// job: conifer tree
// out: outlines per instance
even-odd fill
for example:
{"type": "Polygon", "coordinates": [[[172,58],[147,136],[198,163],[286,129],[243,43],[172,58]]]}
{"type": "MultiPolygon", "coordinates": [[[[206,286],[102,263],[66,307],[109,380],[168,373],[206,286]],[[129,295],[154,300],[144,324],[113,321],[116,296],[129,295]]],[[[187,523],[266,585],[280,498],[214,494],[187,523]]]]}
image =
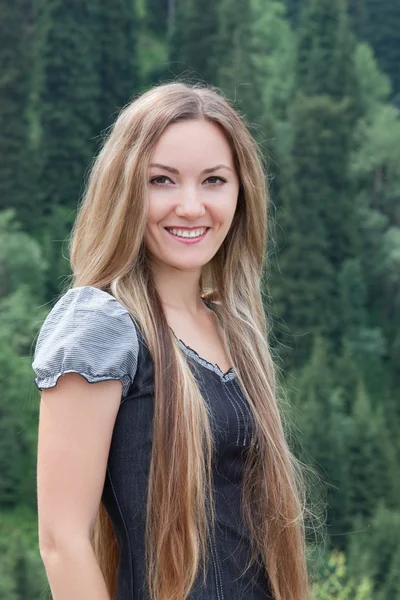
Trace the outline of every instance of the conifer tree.
{"type": "Polygon", "coordinates": [[[256,76],[252,43],[254,32],[254,15],[252,3],[245,0],[224,0],[218,3],[205,0],[200,4],[194,0],[182,0],[177,6],[174,32],[171,39],[170,68],[173,73],[194,80],[204,81],[221,89],[245,117],[248,122],[256,124],[255,133],[257,137],[257,128],[265,118],[265,114],[259,82],[256,76]]]}
{"type": "Polygon", "coordinates": [[[32,49],[30,25],[29,20],[32,10],[31,2],[27,0],[16,0],[12,2],[1,0],[0,5],[0,150],[0,210],[13,207],[17,210],[19,218],[27,228],[33,216],[34,202],[30,197],[32,190],[30,178],[32,174],[28,167],[30,160],[29,152],[30,138],[28,112],[29,106],[32,63],[32,49]]]}
{"type": "Polygon", "coordinates": [[[377,590],[377,596],[376,596],[378,600],[384,600],[392,598],[400,598],[400,572],[399,568],[400,560],[400,544],[391,560],[390,569],[387,575],[383,588],[377,590]]]}
{"type": "Polygon", "coordinates": [[[338,108],[326,97],[308,98],[302,95],[298,95],[290,116],[294,140],[291,158],[291,163],[287,163],[281,177],[282,183],[280,206],[277,212],[278,232],[278,250],[272,275],[272,291],[277,317],[275,321],[276,334],[281,341],[285,335],[284,346],[280,347],[282,357],[294,349],[294,365],[304,364],[311,351],[314,333],[329,337],[336,326],[337,316],[335,274],[335,267],[330,257],[328,224],[322,213],[328,202],[335,202],[336,194],[326,180],[325,168],[333,149],[326,141],[337,118],[338,108]]]}
{"type": "Polygon", "coordinates": [[[341,320],[349,340],[356,340],[359,338],[360,330],[364,328],[367,324],[366,303],[366,288],[359,258],[344,260],[338,279],[340,295],[341,315],[341,320]]]}
{"type": "MultiPolygon", "coordinates": [[[[138,79],[135,11],[132,1],[111,3],[106,0],[96,0],[90,3],[74,1],[67,4],[59,0],[39,0],[41,7],[38,32],[38,56],[40,60],[42,85],[40,91],[41,153],[41,175],[39,183],[42,194],[37,209],[41,215],[41,239],[46,238],[48,226],[53,233],[56,224],[57,230],[57,241],[52,236],[53,248],[49,248],[49,273],[54,274],[61,262],[61,245],[67,238],[74,216],[74,212],[83,191],[85,175],[98,148],[102,130],[110,124],[118,112],[138,89],[138,79]]],[[[51,296],[56,279],[53,275],[48,291],[51,296]]],[[[67,272],[57,274],[68,276],[67,272]]]]}
{"type": "Polygon", "coordinates": [[[358,93],[356,80],[354,76],[354,60],[355,40],[352,33],[347,12],[347,0],[342,0],[309,0],[304,4],[299,25],[298,36],[297,86],[308,96],[313,96],[322,94],[327,95],[334,100],[340,100],[346,97],[348,102],[355,100],[358,93]]]}
{"type": "MultiPolygon", "coordinates": [[[[263,108],[267,114],[263,118],[269,118],[272,123],[287,127],[286,122],[289,106],[293,97],[294,88],[296,53],[296,37],[288,22],[284,4],[277,0],[251,0],[252,14],[251,40],[246,42],[250,48],[252,64],[257,82],[257,86],[261,91],[261,97],[257,99],[260,114],[263,108]]],[[[278,143],[282,143],[283,132],[279,131],[278,143]]],[[[285,153],[283,149],[279,161],[284,160],[285,153]]]]}
{"type": "Polygon", "coordinates": [[[26,554],[26,550],[22,542],[21,535],[19,534],[16,540],[16,559],[14,567],[14,571],[15,585],[17,598],[29,598],[29,594],[31,593],[31,583],[29,575],[29,567],[26,554]]]}
{"type": "MultiPolygon", "coordinates": [[[[118,113],[140,89],[138,53],[137,40],[139,27],[136,3],[131,0],[121,0],[117,2],[110,0],[99,0],[99,31],[98,50],[100,54],[99,60],[100,82],[100,128],[102,129],[110,125],[118,113]]],[[[158,15],[159,20],[163,15],[158,15]]]]}
{"type": "Polygon", "coordinates": [[[387,351],[387,344],[383,334],[382,327],[370,325],[367,307],[367,293],[366,280],[362,268],[361,259],[357,258],[345,260],[339,273],[338,284],[340,299],[340,326],[343,331],[343,356],[339,357],[338,363],[344,358],[340,373],[347,373],[349,362],[356,364],[358,373],[362,375],[372,396],[376,393],[379,403],[383,399],[388,388],[385,378],[382,360],[387,351]]]}
{"type": "MultiPolygon", "coordinates": [[[[15,507],[20,500],[19,492],[22,473],[22,455],[19,440],[17,435],[18,427],[18,423],[15,408],[8,403],[9,398],[2,397],[0,404],[0,466],[2,474],[0,482],[0,509],[3,510],[15,507]]],[[[17,355],[10,351],[6,354],[3,349],[0,353],[0,366],[4,374],[8,373],[16,378],[16,372],[15,367],[18,359],[17,355]]],[[[11,340],[3,334],[0,334],[0,342],[3,348],[7,347],[11,340]]],[[[10,376],[7,382],[4,377],[1,377],[3,385],[13,383],[10,376]]]]}
{"type": "Polygon", "coordinates": [[[303,462],[314,465],[321,478],[322,485],[312,487],[313,502],[320,509],[317,504],[325,501],[328,533],[335,535],[335,546],[344,548],[347,534],[350,526],[349,502],[350,480],[348,473],[347,448],[346,438],[349,427],[349,420],[344,410],[342,392],[329,363],[329,345],[321,338],[316,337],[309,363],[297,374],[296,384],[291,394],[292,400],[296,407],[296,417],[300,434],[299,442],[302,448],[301,454],[303,462]]]}
{"type": "Polygon", "coordinates": [[[400,3],[396,0],[350,0],[350,6],[356,31],[359,38],[369,43],[372,47],[377,58],[380,67],[390,78],[393,89],[393,100],[398,106],[400,101],[400,75],[398,66],[400,61],[400,3]]]}
{"type": "Polygon", "coordinates": [[[328,337],[337,351],[340,345],[342,332],[339,317],[338,277],[344,260],[356,257],[359,247],[359,236],[357,214],[353,196],[354,192],[349,171],[349,156],[352,146],[354,119],[360,113],[358,88],[353,65],[353,40],[342,0],[310,0],[304,9],[299,27],[297,79],[294,87],[297,91],[289,117],[292,131],[291,165],[286,166],[282,178],[281,208],[277,216],[280,232],[278,261],[280,276],[273,279],[273,291],[279,316],[297,338],[296,362],[300,364],[309,356],[313,334],[318,333],[328,337]]]}
{"type": "Polygon", "coordinates": [[[173,17],[173,13],[175,6],[175,0],[146,0],[145,5],[145,23],[150,30],[157,35],[164,36],[172,24],[170,21],[173,17]]]}
{"type": "Polygon", "coordinates": [[[38,57],[40,61],[42,83],[40,93],[41,146],[40,151],[42,159],[40,185],[42,197],[37,209],[41,214],[43,227],[51,214],[53,207],[60,206],[68,207],[72,210],[76,207],[82,188],[84,173],[90,164],[96,147],[95,136],[99,134],[100,116],[100,99],[101,91],[99,73],[98,10],[97,2],[85,3],[75,0],[67,4],[61,0],[40,0],[38,31],[38,57]]]}
{"type": "Polygon", "coordinates": [[[288,17],[293,25],[296,25],[298,21],[300,10],[301,12],[302,4],[303,4],[302,0],[285,0],[285,4],[287,8],[287,13],[288,17]]]}
{"type": "Polygon", "coordinates": [[[400,377],[399,363],[400,351],[399,335],[400,313],[400,264],[399,260],[400,240],[400,222],[398,209],[400,194],[400,172],[398,167],[400,159],[400,122],[398,109],[389,103],[391,89],[388,77],[379,71],[376,60],[370,47],[363,43],[358,46],[356,56],[357,77],[361,84],[362,102],[365,107],[365,117],[358,123],[356,131],[357,146],[351,154],[351,173],[356,185],[358,211],[362,241],[360,257],[367,286],[367,304],[370,323],[375,330],[380,329],[384,351],[375,355],[375,368],[379,367],[383,372],[379,382],[375,386],[377,398],[381,398],[384,390],[391,384],[393,390],[390,395],[396,398],[400,377]],[[376,360],[380,355],[381,361],[376,360]]]}
{"type": "Polygon", "coordinates": [[[225,0],[218,4],[219,12],[218,20],[219,24],[217,52],[218,65],[217,80],[218,85],[230,99],[234,102],[237,109],[244,114],[248,123],[256,126],[254,133],[257,138],[257,130],[265,119],[264,107],[262,101],[262,92],[256,74],[254,60],[253,41],[254,31],[252,3],[247,0],[225,0]]]}
{"type": "Polygon", "coordinates": [[[315,114],[316,120],[320,115],[324,121],[325,130],[318,153],[316,162],[321,170],[321,176],[318,185],[321,196],[318,209],[325,223],[327,235],[329,258],[336,271],[345,259],[355,256],[358,249],[357,217],[353,197],[354,190],[351,184],[348,165],[350,152],[353,147],[353,137],[355,120],[361,116],[361,103],[359,86],[355,66],[355,42],[346,12],[347,5],[345,0],[309,0],[304,9],[299,31],[297,74],[296,87],[308,98],[328,97],[331,103],[320,106],[320,112],[315,114]]]}
{"type": "Polygon", "coordinates": [[[393,589],[398,581],[398,566],[400,531],[400,511],[390,511],[382,500],[378,505],[372,518],[355,518],[348,546],[348,557],[349,573],[356,578],[368,573],[373,582],[373,598],[379,598],[379,600],[390,600],[398,597],[397,593],[393,593],[393,589]]]}
{"type": "Polygon", "coordinates": [[[170,40],[170,72],[176,76],[185,77],[192,81],[199,80],[213,85],[217,84],[219,18],[218,3],[213,0],[203,0],[201,6],[197,0],[180,0],[177,4],[174,30],[170,40]]]}
{"type": "Polygon", "coordinates": [[[348,462],[350,477],[352,482],[350,512],[354,517],[358,514],[367,517],[371,517],[378,505],[379,500],[385,501],[390,508],[396,507],[397,493],[395,453],[389,442],[389,438],[382,415],[381,411],[372,409],[370,399],[362,381],[360,381],[357,390],[352,415],[352,421],[349,433],[348,462]]]}

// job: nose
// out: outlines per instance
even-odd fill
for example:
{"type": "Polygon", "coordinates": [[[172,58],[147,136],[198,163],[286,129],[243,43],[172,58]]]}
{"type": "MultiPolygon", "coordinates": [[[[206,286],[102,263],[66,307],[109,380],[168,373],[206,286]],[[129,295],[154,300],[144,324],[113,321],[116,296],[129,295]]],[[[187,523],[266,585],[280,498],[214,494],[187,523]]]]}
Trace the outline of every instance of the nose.
{"type": "Polygon", "coordinates": [[[195,220],[205,214],[205,208],[202,199],[200,191],[194,188],[184,187],[186,188],[182,188],[180,197],[177,203],[175,208],[175,212],[177,216],[186,218],[190,220],[195,220]]]}

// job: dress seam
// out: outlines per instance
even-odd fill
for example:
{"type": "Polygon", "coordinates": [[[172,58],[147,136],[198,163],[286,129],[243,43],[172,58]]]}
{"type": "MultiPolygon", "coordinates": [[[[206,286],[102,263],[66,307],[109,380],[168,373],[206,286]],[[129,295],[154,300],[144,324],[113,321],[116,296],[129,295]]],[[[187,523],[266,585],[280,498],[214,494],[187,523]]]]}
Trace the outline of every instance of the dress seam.
{"type": "Polygon", "coordinates": [[[124,528],[127,541],[128,545],[129,557],[130,575],[131,579],[130,585],[132,596],[132,600],[133,600],[133,595],[134,585],[133,581],[132,560],[132,554],[130,540],[126,523],[117,495],[115,490],[110,472],[109,467],[107,467],[107,472],[112,490],[118,509],[124,528]]]}
{"type": "Polygon", "coordinates": [[[215,565],[214,563],[215,572],[216,580],[217,578],[217,573],[219,582],[220,592],[222,600],[224,600],[224,596],[223,589],[222,580],[219,561],[217,548],[216,545],[214,534],[212,531],[211,536],[211,543],[214,547],[215,557],[215,565]],[[215,567],[216,564],[216,569],[215,567]]]}
{"type": "MultiPolygon", "coordinates": [[[[211,523],[208,524],[210,525],[209,532],[209,542],[210,548],[214,571],[214,575],[216,586],[217,600],[224,600],[223,586],[219,562],[217,546],[215,540],[215,532],[214,528],[211,523]]],[[[211,511],[210,506],[209,501],[210,500],[206,499],[206,508],[209,513],[211,511]]]]}
{"type": "Polygon", "coordinates": [[[216,586],[217,600],[221,600],[221,598],[219,588],[220,587],[219,580],[217,574],[216,557],[215,557],[212,543],[210,538],[209,542],[212,560],[213,564],[214,576],[216,586]]]}
{"type": "Polygon", "coordinates": [[[222,382],[222,388],[224,392],[226,398],[227,398],[235,412],[237,423],[237,431],[236,446],[239,447],[240,437],[240,423],[239,414],[238,414],[236,402],[233,402],[233,398],[231,396],[228,392],[227,387],[223,381],[222,382]]]}
{"type": "MultiPolygon", "coordinates": [[[[224,390],[228,398],[231,402],[232,406],[234,402],[234,404],[239,410],[243,418],[243,425],[244,429],[243,438],[243,446],[246,446],[247,430],[247,420],[244,412],[242,407],[238,401],[233,395],[226,385],[224,385],[224,390]]],[[[239,434],[238,432],[238,437],[237,446],[239,446],[239,434]]]]}
{"type": "MultiPolygon", "coordinates": [[[[238,392],[237,385],[236,386],[234,381],[234,385],[232,387],[234,393],[238,400],[242,403],[244,408],[247,413],[249,418],[249,423],[248,421],[250,431],[248,432],[249,438],[251,441],[253,439],[254,429],[253,416],[251,408],[246,398],[241,395],[242,394],[238,392]]],[[[246,428],[247,430],[247,425],[246,428]]]]}

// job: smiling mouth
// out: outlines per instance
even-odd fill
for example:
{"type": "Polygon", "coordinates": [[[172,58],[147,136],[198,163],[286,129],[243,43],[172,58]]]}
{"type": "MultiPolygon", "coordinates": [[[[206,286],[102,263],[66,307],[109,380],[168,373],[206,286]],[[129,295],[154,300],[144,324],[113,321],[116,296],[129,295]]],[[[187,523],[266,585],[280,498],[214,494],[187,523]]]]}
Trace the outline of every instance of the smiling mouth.
{"type": "Polygon", "coordinates": [[[210,228],[211,227],[205,227],[190,229],[182,229],[178,228],[166,227],[165,229],[171,234],[175,237],[185,239],[201,239],[210,228]]]}

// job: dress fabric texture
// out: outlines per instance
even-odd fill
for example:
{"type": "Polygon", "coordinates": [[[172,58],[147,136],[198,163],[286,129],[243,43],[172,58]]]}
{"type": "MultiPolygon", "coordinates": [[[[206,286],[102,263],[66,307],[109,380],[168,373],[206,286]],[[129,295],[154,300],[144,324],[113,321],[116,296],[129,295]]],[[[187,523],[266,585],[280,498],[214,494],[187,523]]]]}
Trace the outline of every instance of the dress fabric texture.
{"type": "MultiPolygon", "coordinates": [[[[54,387],[62,373],[78,372],[90,383],[113,379],[122,380],[122,396],[113,431],[102,497],[102,501],[110,517],[120,550],[116,600],[149,600],[145,574],[145,526],[146,502],[152,443],[152,426],[154,402],[154,364],[144,340],[129,313],[112,295],[91,286],[84,286],[71,289],[59,299],[47,316],[38,335],[32,366],[36,374],[35,383],[39,390],[54,387]]],[[[264,571],[256,563],[243,575],[249,556],[249,535],[242,516],[241,495],[244,461],[253,433],[254,424],[248,404],[232,369],[224,374],[218,367],[205,360],[180,340],[176,339],[197,381],[203,397],[210,408],[212,433],[215,441],[215,453],[213,463],[213,477],[216,526],[210,535],[208,568],[205,583],[200,575],[190,595],[190,600],[267,600],[272,598],[264,571]]]]}

